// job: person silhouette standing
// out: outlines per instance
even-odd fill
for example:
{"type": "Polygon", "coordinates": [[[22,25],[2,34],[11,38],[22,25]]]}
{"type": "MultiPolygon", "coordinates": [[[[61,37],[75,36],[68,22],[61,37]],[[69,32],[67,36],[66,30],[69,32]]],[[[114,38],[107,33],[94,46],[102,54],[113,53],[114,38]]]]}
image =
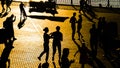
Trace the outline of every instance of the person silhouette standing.
{"type": "Polygon", "coordinates": [[[6,0],[6,12],[8,12],[8,8],[10,12],[11,10],[10,6],[13,0],[6,0]]]}
{"type": "Polygon", "coordinates": [[[2,14],[5,10],[4,6],[5,4],[5,0],[1,0],[2,12],[2,14]]]}
{"type": "Polygon", "coordinates": [[[93,24],[91,29],[90,30],[90,46],[92,51],[92,55],[95,59],[96,58],[97,52],[97,47],[98,43],[97,45],[98,41],[98,31],[95,25],[96,24],[93,24]]]}
{"type": "Polygon", "coordinates": [[[82,39],[83,37],[80,31],[82,27],[82,15],[79,15],[79,18],[77,22],[77,26],[78,38],[79,36],[78,40],[80,40],[80,35],[82,39]]]}
{"type": "Polygon", "coordinates": [[[26,6],[22,3],[24,2],[21,2],[19,6],[20,10],[20,21],[22,20],[22,16],[23,16],[25,20],[27,17],[24,7],[26,6]]]}
{"type": "Polygon", "coordinates": [[[75,40],[74,37],[75,36],[76,24],[75,24],[77,21],[75,17],[76,16],[76,12],[74,12],[72,18],[71,16],[70,20],[72,31],[72,40],[75,40]]]}
{"type": "Polygon", "coordinates": [[[42,30],[45,31],[44,36],[43,34],[44,41],[44,45],[43,43],[44,47],[44,51],[39,55],[38,59],[41,60],[41,57],[44,56],[42,55],[46,53],[46,63],[48,61],[49,53],[49,42],[50,36],[47,34],[49,31],[48,27],[46,27],[42,30]]]}
{"type": "Polygon", "coordinates": [[[53,54],[52,61],[54,61],[54,56],[56,52],[56,48],[58,48],[59,57],[59,61],[60,63],[61,55],[61,41],[63,41],[63,36],[61,32],[60,31],[60,26],[57,26],[56,29],[56,31],[51,34],[51,38],[53,38],[53,44],[52,42],[53,50],[53,54]]]}

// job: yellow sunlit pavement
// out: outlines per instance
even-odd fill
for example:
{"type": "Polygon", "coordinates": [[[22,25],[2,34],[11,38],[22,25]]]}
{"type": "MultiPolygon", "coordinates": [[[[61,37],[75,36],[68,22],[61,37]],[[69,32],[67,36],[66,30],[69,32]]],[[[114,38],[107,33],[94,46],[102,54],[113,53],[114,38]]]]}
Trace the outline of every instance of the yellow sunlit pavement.
{"type": "MultiPolygon", "coordinates": [[[[38,67],[41,62],[42,65],[45,61],[45,54],[42,58],[40,62],[38,58],[37,58],[39,55],[43,50],[43,29],[44,27],[48,27],[49,29],[49,33],[54,32],[56,27],[56,26],[60,26],[61,30],[60,30],[63,34],[62,49],[63,51],[63,48],[69,48],[70,52],[68,57],[70,60],[73,59],[75,60],[75,62],[71,64],[70,68],[81,68],[81,64],[79,64],[79,56],[81,55],[77,54],[74,58],[75,51],[76,52],[78,49],[76,45],[72,40],[71,35],[71,26],[69,22],[70,18],[71,17],[73,12],[76,12],[77,14],[76,16],[78,20],[78,14],[79,16],[78,10],[68,10],[59,8],[59,4],[57,7],[58,14],[56,14],[54,18],[52,15],[53,14],[45,13],[39,13],[35,12],[29,13],[29,8],[27,3],[25,9],[27,13],[28,16],[25,22],[25,24],[20,30],[17,26],[20,20],[20,14],[19,3],[13,2],[11,8],[12,9],[11,11],[6,17],[0,18],[0,26],[2,29],[3,25],[3,20],[4,22],[6,18],[12,14],[13,14],[17,17],[15,23],[14,21],[14,26],[15,38],[16,36],[17,40],[16,39],[13,45],[15,47],[12,49],[8,58],[10,59],[10,68],[38,68],[38,67]],[[59,20],[60,18],[64,21],[59,20]]],[[[83,36],[88,48],[90,49],[89,40],[90,37],[89,32],[90,27],[91,29],[92,23],[86,17],[82,16],[83,18],[83,22],[81,32],[83,35],[83,36]]],[[[107,17],[107,21],[113,21],[120,22],[119,19],[120,15],[116,14],[108,13],[104,13],[96,12],[99,17],[102,16],[103,16],[107,17]],[[111,16],[113,17],[110,17],[111,16]]],[[[98,51],[98,55],[97,56],[101,61],[105,66],[106,64],[106,68],[114,68],[107,60],[106,58],[102,57],[103,53],[103,52],[99,47],[98,51]]],[[[49,45],[50,50],[48,62],[49,64],[49,68],[54,68],[54,66],[52,62],[52,40],[51,38],[49,45]]],[[[58,61],[58,52],[55,54],[55,58],[54,63],[55,61],[56,68],[60,68],[58,61]]],[[[81,42],[79,41],[77,36],[77,32],[76,31],[75,40],[81,47],[81,42]]],[[[4,51],[4,44],[0,44],[0,54],[1,56],[3,49],[4,51]]],[[[90,65],[86,64],[85,67],[86,68],[92,68],[90,65]]],[[[72,8],[70,6],[66,8],[72,8]]],[[[2,10],[1,6],[0,9],[1,10],[2,10]]],[[[96,20],[95,20],[96,22],[98,21],[96,20]]]]}

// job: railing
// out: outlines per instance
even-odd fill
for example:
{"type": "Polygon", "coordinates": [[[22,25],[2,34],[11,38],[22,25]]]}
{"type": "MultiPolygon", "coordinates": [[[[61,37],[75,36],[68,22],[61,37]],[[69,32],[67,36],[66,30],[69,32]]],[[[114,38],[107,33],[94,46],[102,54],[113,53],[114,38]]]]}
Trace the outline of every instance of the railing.
{"type": "MultiPolygon", "coordinates": [[[[79,5],[79,1],[81,0],[54,0],[56,1],[56,4],[71,5],[79,5]]],[[[100,3],[103,7],[106,7],[108,4],[108,0],[91,0],[91,5],[94,6],[99,6],[100,3]]],[[[109,7],[112,6],[114,8],[120,8],[120,0],[109,0],[109,7]]],[[[46,0],[12,0],[15,1],[21,1],[25,2],[34,1],[48,1],[46,0]]]]}

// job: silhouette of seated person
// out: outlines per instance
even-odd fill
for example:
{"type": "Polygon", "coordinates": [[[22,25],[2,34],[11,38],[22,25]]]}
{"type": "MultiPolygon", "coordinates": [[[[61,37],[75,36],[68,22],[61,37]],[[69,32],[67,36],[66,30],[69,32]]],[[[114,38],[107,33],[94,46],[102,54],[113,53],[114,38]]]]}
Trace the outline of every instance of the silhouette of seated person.
{"type": "Polygon", "coordinates": [[[75,61],[73,60],[69,60],[68,57],[69,53],[69,49],[68,48],[64,48],[63,50],[63,54],[61,60],[61,68],[69,68],[72,63],[75,61]]]}

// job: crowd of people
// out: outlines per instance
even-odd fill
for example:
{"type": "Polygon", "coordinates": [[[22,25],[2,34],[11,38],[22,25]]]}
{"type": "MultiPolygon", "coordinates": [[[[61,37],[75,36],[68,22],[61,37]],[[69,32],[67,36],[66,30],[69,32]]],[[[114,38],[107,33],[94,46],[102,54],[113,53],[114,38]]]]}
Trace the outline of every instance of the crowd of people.
{"type": "MultiPolygon", "coordinates": [[[[76,16],[76,12],[73,13],[73,16],[70,17],[70,21],[72,33],[71,32],[72,39],[75,43],[75,37],[74,37],[77,30],[78,35],[78,40],[80,40],[82,44],[81,43],[81,48],[79,43],[78,45],[78,49],[74,55],[74,58],[78,52],[79,54],[80,52],[80,57],[79,62],[81,65],[82,63],[81,68],[84,68],[84,65],[89,62],[89,56],[93,58],[96,58],[97,54],[98,50],[97,52],[98,46],[102,47],[102,48],[104,51],[104,56],[109,57],[107,56],[111,56],[110,51],[108,50],[112,50],[112,47],[115,42],[112,41],[115,41],[116,35],[117,33],[112,30],[113,32],[110,31],[109,28],[112,29],[111,25],[113,25],[113,23],[109,23],[107,22],[105,17],[100,17],[97,23],[98,24],[94,23],[93,22],[92,27],[89,32],[90,32],[90,46],[91,50],[88,49],[83,38],[83,36],[80,30],[82,29],[82,21],[83,23],[82,15],[80,11],[84,11],[85,10],[83,10],[86,5],[87,5],[85,1],[86,0],[81,0],[80,3],[80,8],[79,12],[80,12],[78,18],[79,18],[77,21],[76,16]],[[97,24],[97,28],[96,26],[97,24]],[[77,29],[75,28],[77,27],[77,29]],[[77,26],[76,25],[77,23],[77,26]],[[108,46],[109,45],[111,46],[108,46]]],[[[58,54],[59,60],[58,60],[60,64],[61,68],[69,68],[72,63],[76,61],[74,60],[69,60],[68,57],[69,53],[69,49],[67,48],[63,48],[63,51],[62,48],[61,41],[63,41],[63,34],[60,30],[60,26],[56,26],[56,31],[53,32],[49,34],[48,35],[49,29],[50,28],[46,27],[42,30],[44,31],[43,38],[44,40],[43,45],[44,49],[40,55],[38,57],[39,60],[41,61],[42,56],[45,54],[46,54],[46,58],[45,60],[48,67],[48,65],[47,61],[48,63],[49,53],[49,40],[52,39],[53,39],[52,44],[53,53],[52,54],[52,61],[54,61],[57,48],[58,50],[58,54]],[[60,52],[64,51],[63,52],[63,53],[60,52]]],[[[12,14],[10,17],[6,18],[7,19],[3,22],[3,26],[6,30],[7,33],[8,31],[8,33],[10,41],[12,37],[13,40],[17,40],[14,35],[14,33],[13,22],[17,19],[15,18],[17,17],[12,14]]],[[[27,15],[24,9],[24,4],[21,2],[19,6],[20,8],[20,24],[22,20],[22,18],[25,19],[27,18],[27,15]]],[[[4,12],[5,8],[4,9],[4,4],[5,4],[4,0],[2,0],[1,3],[1,4],[3,8],[2,7],[2,12],[4,12]]],[[[9,6],[6,7],[9,8],[10,8],[11,1],[5,3],[9,6]],[[8,3],[10,4],[7,4],[8,3]]],[[[19,28],[20,28],[22,24],[21,24],[19,28]]],[[[9,10],[7,9],[6,9],[7,11],[9,10]]],[[[93,67],[95,67],[94,64],[93,67]]],[[[86,10],[89,11],[91,10],[86,10]]]]}

